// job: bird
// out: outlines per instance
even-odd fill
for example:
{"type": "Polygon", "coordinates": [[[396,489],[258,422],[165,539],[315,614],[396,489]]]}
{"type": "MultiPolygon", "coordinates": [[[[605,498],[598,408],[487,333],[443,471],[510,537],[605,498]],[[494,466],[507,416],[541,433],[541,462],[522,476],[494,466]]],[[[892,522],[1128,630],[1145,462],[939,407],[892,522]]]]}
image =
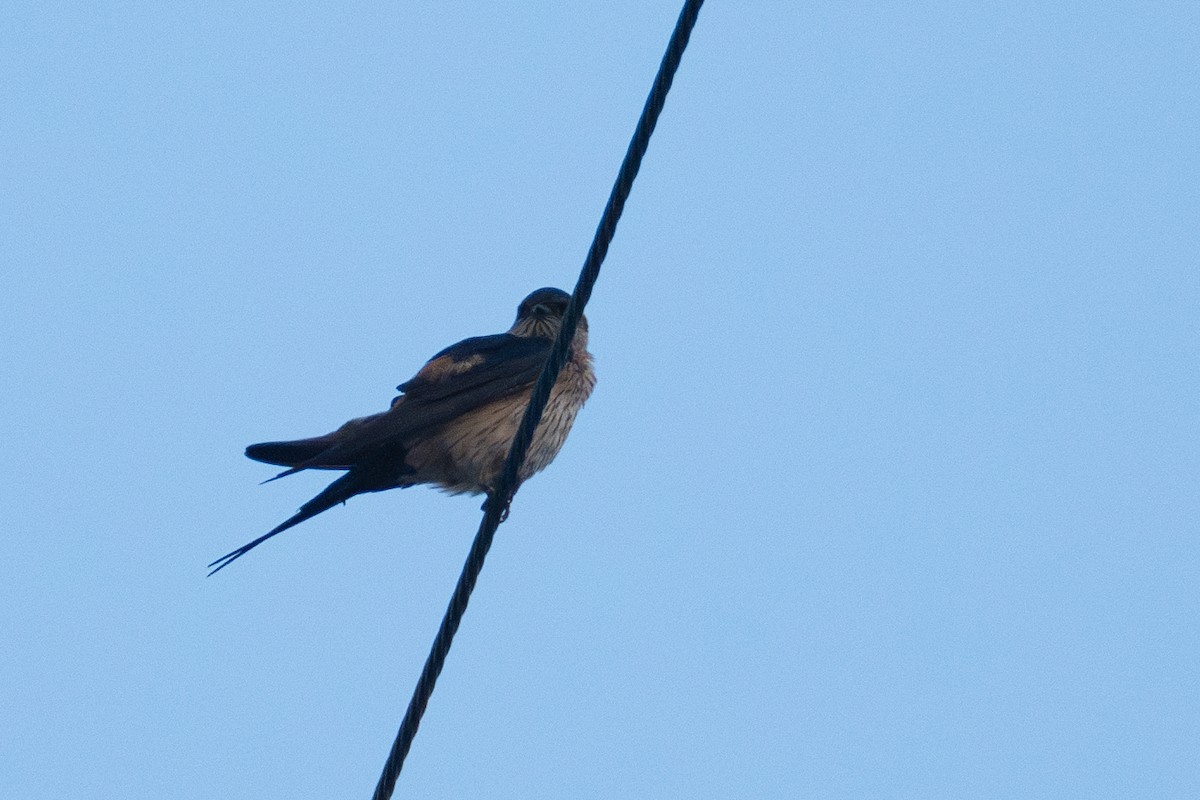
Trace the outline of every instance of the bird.
{"type": "MultiPolygon", "coordinates": [[[[468,338],[438,352],[410,379],[396,387],[399,392],[386,411],[350,420],[329,434],[312,438],[251,444],[244,455],[256,461],[288,468],[266,482],[311,469],[345,472],[290,517],[265,534],[208,564],[210,577],[268,539],[359,494],[430,484],[450,494],[492,495],[536,381],[548,357],[571,295],[554,287],[536,289],[519,303],[515,323],[506,333],[468,338]]],[[[588,321],[581,315],[569,351],[518,475],[517,486],[550,464],[562,447],[578,413],[594,389],[596,378],[588,345],[588,321]]]]}

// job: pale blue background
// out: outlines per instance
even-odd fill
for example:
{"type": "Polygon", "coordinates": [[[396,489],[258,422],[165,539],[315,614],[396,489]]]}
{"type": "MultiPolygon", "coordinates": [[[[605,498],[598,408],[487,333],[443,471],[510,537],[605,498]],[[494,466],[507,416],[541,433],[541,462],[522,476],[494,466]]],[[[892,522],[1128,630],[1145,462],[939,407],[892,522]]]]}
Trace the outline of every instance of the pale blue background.
{"type": "MultiPolygon", "coordinates": [[[[1193,3],[814,3],[710,1],[697,30],[589,310],[601,382],[557,464],[525,487],[500,534],[403,776],[397,796],[516,798],[1189,798],[1200,796],[1200,569],[1197,434],[1200,429],[1200,5],[1193,3]]],[[[5,563],[0,589],[0,793],[5,798],[368,798],[479,519],[479,501],[420,489],[359,498],[277,539],[211,580],[203,564],[281,521],[327,480],[314,474],[257,487],[273,471],[240,455],[249,441],[314,434],[376,409],[436,350],[465,336],[504,330],[527,290],[573,282],[679,6],[670,2],[15,4],[0,9],[0,193],[5,563]]]]}

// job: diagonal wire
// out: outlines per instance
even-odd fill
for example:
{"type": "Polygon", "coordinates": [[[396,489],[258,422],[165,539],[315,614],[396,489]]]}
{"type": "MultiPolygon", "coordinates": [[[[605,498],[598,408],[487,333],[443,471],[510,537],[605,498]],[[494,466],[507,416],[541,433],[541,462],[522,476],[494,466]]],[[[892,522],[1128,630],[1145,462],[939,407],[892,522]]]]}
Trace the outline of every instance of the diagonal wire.
{"type": "Polygon", "coordinates": [[[373,800],[389,800],[466,608],[498,526],[503,520],[518,483],[517,477],[556,379],[568,356],[569,347],[607,251],[695,23],[703,0],[686,0],[614,184],[551,352],[532,393],[529,405],[515,436],[502,473],[485,506],[485,513],[374,793],[373,800]]]}

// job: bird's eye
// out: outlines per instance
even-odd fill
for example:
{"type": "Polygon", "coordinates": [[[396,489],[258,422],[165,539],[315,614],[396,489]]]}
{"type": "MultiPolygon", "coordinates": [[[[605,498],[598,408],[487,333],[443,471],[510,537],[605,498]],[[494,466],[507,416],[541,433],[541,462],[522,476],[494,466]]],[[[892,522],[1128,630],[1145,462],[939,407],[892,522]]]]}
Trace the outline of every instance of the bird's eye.
{"type": "Polygon", "coordinates": [[[518,316],[523,317],[536,316],[540,317],[553,316],[563,316],[569,303],[569,298],[561,296],[562,292],[537,292],[528,298],[519,306],[518,316]]]}

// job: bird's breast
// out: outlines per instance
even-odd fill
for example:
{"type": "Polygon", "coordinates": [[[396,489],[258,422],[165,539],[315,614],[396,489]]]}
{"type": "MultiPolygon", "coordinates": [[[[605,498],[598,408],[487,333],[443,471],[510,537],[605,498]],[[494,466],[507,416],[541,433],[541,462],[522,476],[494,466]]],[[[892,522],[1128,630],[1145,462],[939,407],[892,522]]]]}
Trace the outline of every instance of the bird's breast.
{"type": "MultiPolygon", "coordinates": [[[[416,482],[433,482],[449,493],[483,493],[494,485],[501,472],[513,439],[528,405],[529,391],[523,391],[472,410],[446,425],[436,434],[410,447],[406,459],[415,472],[416,482]]],[[[590,355],[584,352],[566,363],[556,382],[519,474],[519,481],[523,482],[549,465],[561,449],[580,410],[594,388],[595,378],[590,355]]]]}

